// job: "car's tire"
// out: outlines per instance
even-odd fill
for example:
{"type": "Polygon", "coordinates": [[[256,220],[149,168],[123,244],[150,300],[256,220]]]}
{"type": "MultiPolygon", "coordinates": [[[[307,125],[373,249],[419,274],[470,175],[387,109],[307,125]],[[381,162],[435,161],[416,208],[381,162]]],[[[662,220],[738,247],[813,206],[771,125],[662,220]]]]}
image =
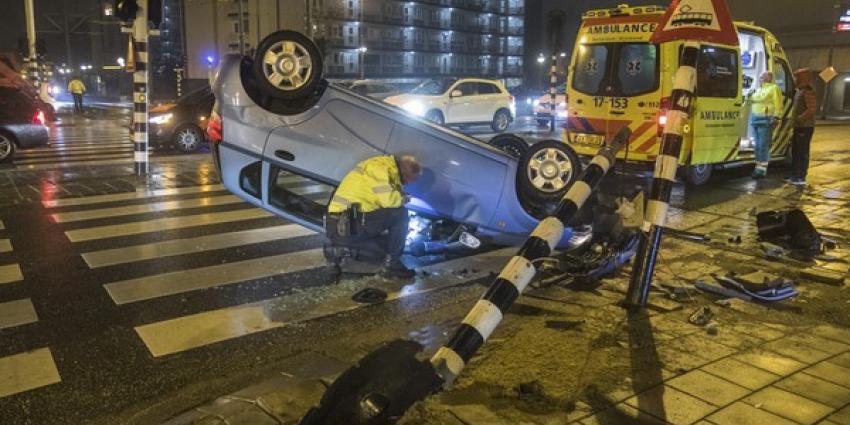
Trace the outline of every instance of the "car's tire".
{"type": "Polygon", "coordinates": [[[323,64],[321,53],[315,43],[303,34],[293,31],[284,30],[275,32],[264,38],[257,48],[252,66],[253,76],[259,88],[266,94],[272,97],[287,100],[292,100],[307,97],[315,91],[322,80],[323,64]]]}
{"type": "Polygon", "coordinates": [[[501,134],[492,138],[488,143],[490,145],[509,154],[519,160],[525,152],[529,150],[529,145],[525,140],[518,136],[513,134],[501,134]]]}
{"type": "Polygon", "coordinates": [[[0,163],[8,162],[13,158],[16,148],[16,143],[14,137],[7,133],[0,131],[0,163]]]}
{"type": "Polygon", "coordinates": [[[445,125],[445,119],[441,111],[435,109],[427,112],[424,117],[425,119],[440,125],[445,125]]]}
{"type": "Polygon", "coordinates": [[[550,124],[550,120],[546,119],[537,119],[538,126],[547,126],[547,128],[550,124]]]}
{"type": "Polygon", "coordinates": [[[553,140],[545,140],[530,146],[520,159],[517,171],[517,194],[524,209],[532,216],[541,219],[551,214],[573,182],[578,178],[582,167],[579,157],[573,149],[561,141],[553,140]]]}
{"type": "Polygon", "coordinates": [[[182,152],[189,153],[196,151],[205,141],[204,134],[199,127],[193,124],[184,124],[177,128],[174,133],[173,139],[173,143],[176,148],[182,152]]]}
{"type": "Polygon", "coordinates": [[[697,186],[703,185],[709,181],[711,177],[713,169],[713,164],[698,164],[696,165],[691,165],[686,168],[685,173],[686,180],[690,185],[697,186]]]}
{"type": "Polygon", "coordinates": [[[501,133],[507,130],[510,124],[511,120],[511,115],[509,110],[503,109],[498,109],[494,115],[491,125],[492,130],[498,133],[501,133]]]}

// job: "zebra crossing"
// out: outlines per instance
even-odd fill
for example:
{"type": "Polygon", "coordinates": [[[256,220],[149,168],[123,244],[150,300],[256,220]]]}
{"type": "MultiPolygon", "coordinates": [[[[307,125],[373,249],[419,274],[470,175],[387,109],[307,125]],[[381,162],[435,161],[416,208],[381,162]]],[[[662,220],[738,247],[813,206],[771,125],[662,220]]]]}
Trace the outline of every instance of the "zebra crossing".
{"type": "MultiPolygon", "coordinates": [[[[110,277],[101,286],[116,308],[146,307],[169,299],[229,288],[235,289],[269,281],[275,278],[319,269],[326,266],[321,247],[322,237],[310,229],[275,218],[272,214],[236,200],[219,185],[209,185],[42,201],[50,217],[74,246],[89,269],[110,277]],[[236,253],[261,244],[269,248],[256,255],[240,256],[236,253]],[[214,253],[225,260],[219,262],[189,261],[201,259],[214,253]],[[179,266],[164,270],[155,265],[169,260],[179,266]]],[[[166,356],[281,327],[285,325],[359,307],[347,294],[298,300],[297,306],[282,308],[293,302],[294,296],[275,294],[260,300],[214,308],[188,314],[178,311],[153,321],[141,321],[133,326],[135,333],[153,357],[166,356]]],[[[507,249],[425,266],[439,276],[438,269],[464,264],[476,270],[461,277],[451,275],[421,280],[414,289],[387,288],[390,300],[427,292],[444,286],[481,278],[511,253],[507,249]]],[[[288,190],[308,196],[327,199],[331,188],[292,176],[284,178],[288,190]]]]}
{"type": "MultiPolygon", "coordinates": [[[[33,350],[16,353],[0,357],[0,398],[16,394],[57,383],[61,380],[53,355],[49,347],[40,347],[33,350]]],[[[34,305],[30,298],[6,300],[0,298],[0,331],[16,331],[18,328],[38,322],[39,319],[34,305]]],[[[14,262],[13,242],[5,236],[7,231],[4,223],[0,219],[0,286],[13,285],[22,285],[24,279],[19,264],[14,262]]]]}

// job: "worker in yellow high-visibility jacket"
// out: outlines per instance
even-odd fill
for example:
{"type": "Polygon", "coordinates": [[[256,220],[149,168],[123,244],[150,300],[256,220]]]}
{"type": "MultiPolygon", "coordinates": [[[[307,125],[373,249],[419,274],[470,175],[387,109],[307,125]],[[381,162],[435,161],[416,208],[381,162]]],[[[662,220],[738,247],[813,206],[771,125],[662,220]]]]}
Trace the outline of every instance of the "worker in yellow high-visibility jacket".
{"type": "Polygon", "coordinates": [[[416,158],[412,156],[395,157],[390,155],[373,157],[362,161],[344,177],[329,204],[326,226],[327,235],[333,244],[380,253],[385,257],[380,273],[383,277],[397,277],[406,278],[413,277],[415,273],[404,265],[401,260],[408,231],[408,213],[404,205],[408,200],[401,185],[412,183],[421,175],[421,167],[416,158]],[[340,234],[339,220],[350,220],[351,224],[341,228],[345,234],[340,234]]]}
{"type": "Polygon", "coordinates": [[[74,77],[68,84],[68,91],[72,94],[74,102],[74,108],[75,112],[82,113],[83,111],[83,93],[87,90],[84,84],[78,77],[74,77]]]}

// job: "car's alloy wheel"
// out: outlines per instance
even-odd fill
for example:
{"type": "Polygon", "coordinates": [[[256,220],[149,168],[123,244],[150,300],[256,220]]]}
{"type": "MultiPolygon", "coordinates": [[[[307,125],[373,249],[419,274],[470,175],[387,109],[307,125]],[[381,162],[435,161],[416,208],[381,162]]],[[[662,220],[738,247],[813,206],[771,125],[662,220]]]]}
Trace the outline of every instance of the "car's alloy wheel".
{"type": "Polygon", "coordinates": [[[437,124],[443,125],[444,123],[444,118],[441,112],[437,110],[433,110],[428,112],[425,116],[426,119],[437,124]]]}
{"type": "Polygon", "coordinates": [[[492,129],[497,132],[503,132],[507,129],[510,124],[510,117],[509,113],[503,110],[498,110],[493,118],[492,129]]]}
{"type": "Polygon", "coordinates": [[[531,215],[541,219],[552,213],[570,186],[577,178],[581,170],[581,163],[575,151],[563,142],[555,140],[546,140],[534,144],[521,156],[517,171],[517,191],[518,197],[524,209],[531,215]]]}
{"type": "Polygon", "coordinates": [[[254,75],[259,85],[267,95],[283,99],[292,100],[305,97],[314,91],[320,82],[323,65],[321,54],[314,42],[302,34],[294,31],[279,31],[269,35],[261,42],[256,51],[253,66],[254,75]]]}
{"type": "Polygon", "coordinates": [[[546,148],[538,152],[529,162],[526,170],[529,180],[535,188],[543,192],[552,193],[562,190],[572,179],[574,172],[573,165],[569,158],[564,152],[554,148],[546,148]]]}
{"type": "Polygon", "coordinates": [[[0,133],[0,162],[10,160],[13,155],[15,148],[14,143],[11,138],[4,134],[0,133]]]}
{"type": "Polygon", "coordinates": [[[198,128],[190,127],[184,127],[178,131],[176,137],[176,144],[179,150],[186,152],[193,152],[200,146],[202,139],[201,133],[198,128]]]}

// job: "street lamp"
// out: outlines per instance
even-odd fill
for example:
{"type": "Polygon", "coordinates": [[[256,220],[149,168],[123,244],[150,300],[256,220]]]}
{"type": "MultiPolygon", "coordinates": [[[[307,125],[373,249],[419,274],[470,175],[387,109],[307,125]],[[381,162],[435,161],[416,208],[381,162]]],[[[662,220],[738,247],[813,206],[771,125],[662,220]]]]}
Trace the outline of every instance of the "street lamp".
{"type": "Polygon", "coordinates": [[[537,61],[539,64],[543,64],[545,61],[545,57],[541,54],[537,57],[537,61]]]}
{"type": "Polygon", "coordinates": [[[365,70],[364,66],[365,62],[365,54],[368,50],[366,46],[362,46],[358,48],[360,61],[360,79],[363,80],[365,75],[365,70]]]}

